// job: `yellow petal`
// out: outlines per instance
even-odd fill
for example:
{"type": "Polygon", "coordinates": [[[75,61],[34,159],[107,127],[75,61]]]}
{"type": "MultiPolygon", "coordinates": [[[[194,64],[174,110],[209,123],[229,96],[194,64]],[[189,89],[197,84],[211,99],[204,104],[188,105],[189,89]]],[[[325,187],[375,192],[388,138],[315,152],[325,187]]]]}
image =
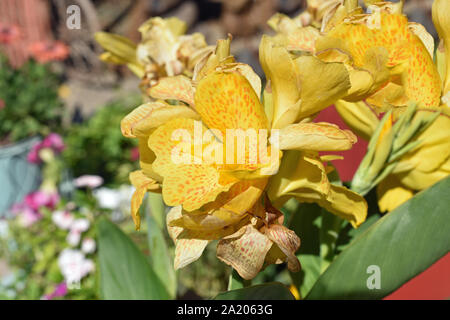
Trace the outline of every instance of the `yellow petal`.
{"type": "Polygon", "coordinates": [[[181,227],[192,230],[207,231],[225,231],[228,233],[230,226],[239,222],[247,216],[247,213],[255,204],[259,200],[264,188],[266,181],[242,181],[233,185],[230,190],[219,195],[213,203],[207,204],[199,210],[191,212],[185,212],[180,219],[172,222],[171,225],[181,227]]]}
{"type": "Polygon", "coordinates": [[[327,34],[327,38],[343,39],[345,42],[345,48],[349,50],[354,60],[355,65],[359,67],[363,67],[365,63],[364,58],[368,50],[373,48],[382,47],[388,51],[389,55],[387,66],[392,68],[391,74],[401,76],[401,81],[405,88],[405,94],[411,100],[419,102],[428,107],[435,107],[439,105],[441,85],[439,75],[427,50],[422,42],[408,27],[408,22],[405,16],[398,14],[392,14],[377,11],[371,15],[367,15],[362,17],[356,16],[337,26],[327,34]],[[379,17],[379,23],[374,25],[370,23],[375,17],[379,17]]]}
{"type": "Polygon", "coordinates": [[[300,108],[300,80],[295,71],[295,66],[286,49],[281,47],[276,47],[272,40],[268,36],[263,36],[259,49],[259,57],[261,65],[270,84],[272,93],[273,109],[273,115],[272,128],[278,129],[284,127],[289,124],[294,123],[298,116],[300,108]]]}
{"type": "Polygon", "coordinates": [[[446,71],[445,72],[445,77],[443,83],[443,96],[446,96],[450,90],[450,19],[448,13],[450,9],[450,5],[449,1],[443,0],[434,0],[432,8],[432,14],[433,22],[438,33],[441,40],[443,40],[445,56],[446,63],[445,64],[446,71]]]}
{"type": "Polygon", "coordinates": [[[132,41],[125,37],[115,34],[103,32],[96,32],[95,35],[95,40],[101,45],[103,49],[110,53],[114,56],[121,61],[125,61],[129,63],[137,63],[136,56],[136,45],[132,41]]]}
{"type": "Polygon", "coordinates": [[[160,102],[149,102],[138,107],[126,116],[121,122],[121,130],[123,135],[130,138],[141,137],[148,137],[151,132],[157,127],[174,118],[180,118],[199,119],[199,115],[195,111],[188,107],[180,105],[175,106],[160,102]]]}
{"type": "Polygon", "coordinates": [[[358,194],[344,187],[333,185],[331,185],[330,192],[327,198],[318,202],[320,206],[324,208],[330,212],[344,219],[349,221],[353,227],[357,227],[364,222],[367,216],[367,212],[368,208],[366,200],[358,194]]]}
{"type": "MultiPolygon", "coordinates": [[[[223,180],[219,171],[213,165],[199,164],[195,164],[195,154],[192,158],[191,140],[191,136],[195,138],[194,134],[195,126],[194,120],[190,119],[179,118],[170,121],[156,129],[149,139],[149,146],[155,153],[157,158],[152,166],[156,173],[163,177],[163,197],[166,204],[170,206],[182,205],[184,210],[191,211],[198,209],[205,204],[214,200],[222,192],[227,191],[238,180],[223,180]],[[174,140],[174,136],[178,131],[187,135],[188,141],[188,150],[184,153],[188,156],[186,163],[178,163],[174,160],[186,160],[183,158],[177,159],[173,158],[175,149],[184,143],[174,140]]],[[[200,126],[200,135],[203,135],[205,128],[200,126]]],[[[192,141],[194,144],[194,154],[195,152],[195,141],[192,141]]],[[[202,148],[202,144],[198,147],[202,148]]]]}
{"type": "Polygon", "coordinates": [[[186,77],[182,75],[171,77],[166,77],[159,79],[157,83],[148,89],[147,93],[152,97],[156,99],[168,100],[170,99],[179,100],[184,102],[191,106],[195,105],[194,104],[194,90],[192,86],[191,81],[186,77]]]}
{"type": "Polygon", "coordinates": [[[243,279],[249,280],[255,277],[263,266],[266,255],[273,243],[264,235],[249,224],[245,227],[245,233],[239,237],[235,238],[231,236],[218,242],[217,249],[217,257],[225,263],[233,267],[243,279]]]}
{"type": "Polygon", "coordinates": [[[330,63],[324,62],[317,58],[312,56],[301,56],[295,60],[295,66],[300,78],[301,84],[301,99],[300,114],[297,119],[298,120],[322,110],[347,94],[347,92],[350,87],[350,81],[347,69],[342,63],[330,63]]]}
{"type": "Polygon", "coordinates": [[[377,187],[378,204],[381,212],[389,212],[393,210],[414,196],[413,191],[402,186],[398,180],[392,175],[382,181],[377,187]]]}
{"type": "Polygon", "coordinates": [[[409,29],[420,39],[426,48],[431,58],[433,58],[434,50],[434,40],[431,34],[429,34],[424,26],[418,23],[413,22],[409,22],[408,25],[409,29]]]}
{"type": "MultiPolygon", "coordinates": [[[[448,160],[450,156],[450,120],[448,108],[444,107],[442,109],[444,112],[424,131],[417,136],[413,141],[421,141],[421,144],[416,148],[401,158],[400,162],[408,162],[417,170],[424,172],[432,172],[438,170],[440,166],[448,160]]],[[[431,112],[425,110],[421,111],[419,110],[416,116],[432,114],[431,112]]]]}
{"type": "Polygon", "coordinates": [[[333,151],[346,150],[350,149],[357,139],[351,131],[347,130],[341,130],[335,125],[327,123],[300,123],[290,125],[280,130],[280,140],[279,145],[281,150],[301,150],[324,151],[333,151]]]}
{"type": "Polygon", "coordinates": [[[216,69],[216,70],[224,72],[230,72],[237,71],[247,79],[251,85],[254,91],[257,95],[258,97],[261,93],[261,80],[257,74],[256,74],[252,68],[252,67],[247,64],[241,63],[228,63],[220,66],[216,69]]]}
{"type": "Polygon", "coordinates": [[[195,95],[195,108],[208,128],[213,129],[218,129],[225,135],[227,129],[241,129],[245,130],[251,128],[256,129],[268,129],[267,119],[258,96],[247,79],[243,76],[237,73],[224,73],[216,72],[207,76],[200,81],[197,87],[195,95]]]}
{"type": "Polygon", "coordinates": [[[159,189],[159,186],[155,180],[149,178],[140,170],[131,172],[129,177],[132,184],[136,189],[132,196],[131,203],[131,211],[132,217],[136,227],[136,231],[140,229],[140,218],[139,209],[141,205],[145,195],[147,191],[159,189]]]}
{"type": "Polygon", "coordinates": [[[316,193],[323,196],[327,196],[330,190],[330,186],[325,169],[317,154],[290,150],[285,153],[282,159],[280,168],[277,174],[271,177],[267,188],[267,193],[272,204],[276,207],[280,208],[290,196],[297,195],[300,190],[311,190],[316,193]]]}
{"type": "Polygon", "coordinates": [[[369,141],[377,126],[379,121],[377,117],[370,107],[363,102],[359,102],[353,103],[342,100],[338,100],[335,104],[336,109],[347,125],[362,138],[369,141]]]}

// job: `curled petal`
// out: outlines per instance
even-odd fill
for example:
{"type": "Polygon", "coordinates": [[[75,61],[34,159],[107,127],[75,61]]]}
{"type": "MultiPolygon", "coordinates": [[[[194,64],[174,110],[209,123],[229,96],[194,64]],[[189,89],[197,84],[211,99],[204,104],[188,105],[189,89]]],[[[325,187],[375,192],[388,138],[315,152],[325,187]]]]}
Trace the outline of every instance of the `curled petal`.
{"type": "Polygon", "coordinates": [[[350,81],[348,72],[345,66],[341,63],[330,63],[324,62],[317,58],[312,56],[303,56],[295,59],[295,66],[300,78],[301,84],[301,99],[300,114],[297,119],[298,120],[322,110],[330,105],[335,101],[345,96],[350,86],[350,81]]]}
{"type": "Polygon", "coordinates": [[[173,106],[162,102],[151,102],[139,106],[126,116],[121,122],[121,130],[123,135],[130,138],[143,137],[148,137],[153,130],[172,119],[177,118],[199,119],[199,115],[195,113],[195,111],[188,107],[180,105],[173,106]]]}
{"type": "Polygon", "coordinates": [[[289,124],[294,123],[298,116],[300,108],[300,80],[295,70],[295,66],[288,52],[285,48],[277,46],[270,37],[263,36],[259,49],[259,55],[260,62],[266,76],[270,81],[270,85],[272,93],[273,113],[272,127],[277,129],[282,128],[289,124]]]}
{"type": "Polygon", "coordinates": [[[359,102],[353,103],[342,100],[338,100],[335,104],[336,109],[347,125],[362,138],[369,141],[377,126],[379,121],[377,117],[373,111],[363,102],[359,102]]]}
{"type": "Polygon", "coordinates": [[[333,151],[346,150],[350,149],[357,139],[351,131],[347,130],[340,130],[337,126],[327,123],[299,123],[290,125],[280,130],[280,149],[285,150],[301,150],[324,151],[333,151]]]}
{"type": "Polygon", "coordinates": [[[293,272],[297,272],[300,271],[301,267],[300,263],[295,254],[295,252],[299,249],[301,241],[299,237],[295,233],[295,232],[281,225],[274,224],[269,226],[265,232],[269,239],[273,241],[286,256],[287,257],[288,269],[293,272]]]}
{"type": "Polygon", "coordinates": [[[251,225],[244,226],[245,233],[241,235],[241,232],[238,232],[239,237],[233,237],[233,235],[219,241],[217,248],[217,257],[225,263],[233,267],[239,274],[242,278],[248,280],[253,278],[258,274],[264,263],[266,255],[273,243],[263,234],[258,231],[251,225]]]}
{"type": "Polygon", "coordinates": [[[148,89],[148,94],[152,97],[156,99],[168,100],[171,99],[182,101],[186,103],[191,106],[195,105],[194,104],[194,90],[192,86],[191,81],[186,77],[182,75],[171,77],[166,77],[159,79],[158,83],[154,85],[148,89]]]}
{"type": "Polygon", "coordinates": [[[330,189],[330,184],[327,177],[325,169],[317,154],[290,150],[285,153],[278,173],[272,177],[269,183],[267,193],[272,203],[276,207],[281,207],[284,202],[291,196],[296,195],[301,191],[307,190],[308,193],[312,192],[320,198],[328,196],[330,189]]]}
{"type": "Polygon", "coordinates": [[[154,180],[146,176],[141,169],[137,171],[131,172],[129,177],[132,184],[136,189],[132,196],[131,203],[131,211],[132,217],[136,227],[136,231],[140,229],[140,218],[139,209],[141,205],[147,191],[157,191],[159,188],[159,184],[154,180]]]}
{"type": "Polygon", "coordinates": [[[201,256],[204,250],[209,242],[208,240],[190,239],[180,239],[176,241],[174,264],[175,270],[182,268],[195,261],[201,256]]]}

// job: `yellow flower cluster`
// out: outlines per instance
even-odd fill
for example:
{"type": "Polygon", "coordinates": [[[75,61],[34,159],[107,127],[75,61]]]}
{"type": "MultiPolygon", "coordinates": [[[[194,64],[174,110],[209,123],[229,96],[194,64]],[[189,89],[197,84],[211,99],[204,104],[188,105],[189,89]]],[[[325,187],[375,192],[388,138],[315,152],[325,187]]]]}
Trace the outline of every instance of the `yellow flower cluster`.
{"type": "MultiPolygon", "coordinates": [[[[268,22],[276,31],[275,36],[263,36],[259,50],[259,58],[267,80],[264,88],[259,77],[249,65],[237,62],[230,52],[231,38],[218,41],[215,47],[207,46],[201,34],[185,35],[185,25],[177,19],[152,18],[141,27],[142,41],[138,46],[121,36],[99,33],[96,38],[107,52],[101,56],[105,61],[126,64],[142,79],[147,102],[138,107],[122,120],[123,136],[139,139],[141,170],[131,173],[130,178],[136,190],[132,200],[132,215],[138,229],[140,224],[139,207],[147,191],[161,192],[165,203],[172,208],[167,216],[167,228],[176,245],[174,268],[183,267],[199,258],[208,243],[217,239],[217,258],[230,265],[245,279],[252,279],[265,265],[286,262],[290,271],[299,271],[300,265],[295,254],[300,245],[300,237],[283,225],[283,215],[279,209],[292,197],[301,202],[314,202],[358,227],[367,216],[367,204],[362,196],[344,187],[330,183],[327,174],[330,170],[322,163],[331,157],[320,157],[318,152],[348,150],[357,140],[355,135],[332,124],[313,122],[314,117],[323,109],[334,104],[356,133],[367,139],[375,132],[379,122],[375,113],[393,109],[400,115],[407,102],[415,101],[423,112],[432,112],[438,108],[441,97],[441,78],[431,56],[428,35],[420,25],[410,24],[401,13],[401,4],[385,3],[370,6],[372,13],[364,14],[354,1],[316,0],[308,1],[309,9],[294,20],[279,13],[268,22]],[[242,137],[244,148],[234,148],[234,142],[242,137]]],[[[443,114],[416,139],[425,142],[404,155],[392,174],[405,185],[420,189],[428,186],[448,168],[448,145],[443,156],[441,143],[448,143],[448,130],[439,130],[440,126],[448,124],[448,115],[443,114]],[[429,154],[439,152],[439,159],[429,154]]],[[[380,186],[390,183],[390,176],[380,186]]]]}

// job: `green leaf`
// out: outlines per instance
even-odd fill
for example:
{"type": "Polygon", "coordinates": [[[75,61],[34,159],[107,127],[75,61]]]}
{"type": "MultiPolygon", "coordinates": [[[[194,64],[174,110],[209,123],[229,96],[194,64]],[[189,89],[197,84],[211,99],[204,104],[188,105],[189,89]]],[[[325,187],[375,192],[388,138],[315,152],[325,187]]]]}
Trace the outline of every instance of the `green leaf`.
{"type": "Polygon", "coordinates": [[[302,243],[298,252],[297,251],[297,256],[301,262],[302,268],[299,272],[294,273],[290,272],[293,283],[299,290],[301,297],[305,297],[317,279],[320,275],[320,269],[322,261],[320,254],[320,229],[322,222],[322,209],[317,204],[301,203],[295,212],[293,212],[288,227],[295,232],[300,238],[302,243]]]}
{"type": "Polygon", "coordinates": [[[114,224],[105,219],[101,219],[98,224],[99,242],[100,285],[101,295],[103,299],[121,299],[126,300],[143,299],[147,300],[154,299],[169,299],[170,297],[165,288],[151,267],[147,259],[139,250],[129,237],[126,235],[114,224]]]}
{"type": "Polygon", "coordinates": [[[214,299],[217,300],[295,300],[294,296],[290,292],[288,288],[284,285],[280,283],[275,282],[247,287],[218,294],[214,299]]]}
{"type": "Polygon", "coordinates": [[[176,297],[177,283],[176,274],[172,262],[172,260],[164,234],[164,224],[160,225],[154,217],[163,217],[165,213],[165,208],[162,201],[162,196],[159,194],[148,193],[148,202],[150,210],[147,210],[146,219],[148,230],[148,240],[150,253],[149,260],[151,266],[159,278],[165,286],[172,299],[176,297]]]}
{"type": "Polygon", "coordinates": [[[300,297],[305,297],[311,289],[319,277],[321,273],[321,264],[322,260],[319,256],[315,255],[307,254],[301,254],[296,256],[300,260],[302,268],[298,273],[291,273],[291,276],[295,285],[299,288],[300,297]]]}
{"type": "Polygon", "coordinates": [[[450,216],[448,212],[450,201],[448,194],[450,187],[450,178],[443,180],[426,190],[421,192],[404,204],[380,219],[358,237],[339,255],[318,280],[308,295],[306,299],[378,299],[383,298],[426,269],[450,250],[450,239],[449,235],[450,216]],[[367,282],[372,273],[368,273],[368,267],[374,265],[380,268],[380,289],[368,289],[367,282]]]}

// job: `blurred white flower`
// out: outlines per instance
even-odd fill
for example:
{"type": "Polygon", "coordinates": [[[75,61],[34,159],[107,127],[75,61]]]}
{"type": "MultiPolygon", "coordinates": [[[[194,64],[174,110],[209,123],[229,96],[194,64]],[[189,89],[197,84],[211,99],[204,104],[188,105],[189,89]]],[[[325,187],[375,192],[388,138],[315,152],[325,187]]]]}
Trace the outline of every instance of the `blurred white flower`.
{"type": "Polygon", "coordinates": [[[67,243],[72,246],[76,246],[80,243],[81,237],[81,233],[82,233],[88,230],[90,226],[90,223],[88,219],[82,218],[81,219],[77,219],[72,222],[70,226],[70,230],[66,238],[67,243]]]}
{"type": "Polygon", "coordinates": [[[132,195],[136,189],[130,185],[123,185],[118,189],[112,189],[103,187],[98,189],[94,191],[94,196],[97,200],[100,207],[105,209],[109,209],[115,212],[129,212],[129,204],[131,200],[132,195]]]}
{"type": "Polygon", "coordinates": [[[94,195],[98,202],[100,207],[102,208],[114,210],[115,209],[119,206],[120,200],[118,196],[118,191],[114,189],[106,188],[101,188],[94,191],[94,195]]]}
{"type": "Polygon", "coordinates": [[[78,245],[80,241],[81,237],[81,233],[76,231],[70,231],[67,236],[66,239],[66,240],[69,245],[73,247],[78,245]]]}
{"type": "Polygon", "coordinates": [[[96,248],[96,243],[94,239],[90,238],[84,238],[82,242],[81,249],[84,253],[89,254],[94,252],[96,248]]]}
{"type": "Polygon", "coordinates": [[[72,224],[70,228],[72,232],[73,231],[76,231],[81,233],[86,231],[89,229],[90,225],[89,219],[81,218],[80,219],[76,219],[72,224]]]}
{"type": "Polygon", "coordinates": [[[86,187],[92,189],[96,188],[102,185],[104,181],[102,177],[95,175],[82,175],[74,180],[74,185],[78,188],[86,187]]]}
{"type": "Polygon", "coordinates": [[[8,237],[9,231],[9,226],[7,221],[5,220],[0,220],[0,238],[6,239],[8,237]]]}
{"type": "Polygon", "coordinates": [[[52,216],[52,220],[55,225],[64,230],[68,230],[71,226],[74,220],[74,218],[73,214],[67,211],[58,210],[58,211],[53,212],[52,216]]]}
{"type": "Polygon", "coordinates": [[[72,284],[78,282],[84,277],[95,270],[95,265],[91,259],[86,259],[84,255],[81,251],[77,250],[69,249],[64,249],[60,254],[58,258],[58,265],[64,278],[68,284],[72,284]]]}

